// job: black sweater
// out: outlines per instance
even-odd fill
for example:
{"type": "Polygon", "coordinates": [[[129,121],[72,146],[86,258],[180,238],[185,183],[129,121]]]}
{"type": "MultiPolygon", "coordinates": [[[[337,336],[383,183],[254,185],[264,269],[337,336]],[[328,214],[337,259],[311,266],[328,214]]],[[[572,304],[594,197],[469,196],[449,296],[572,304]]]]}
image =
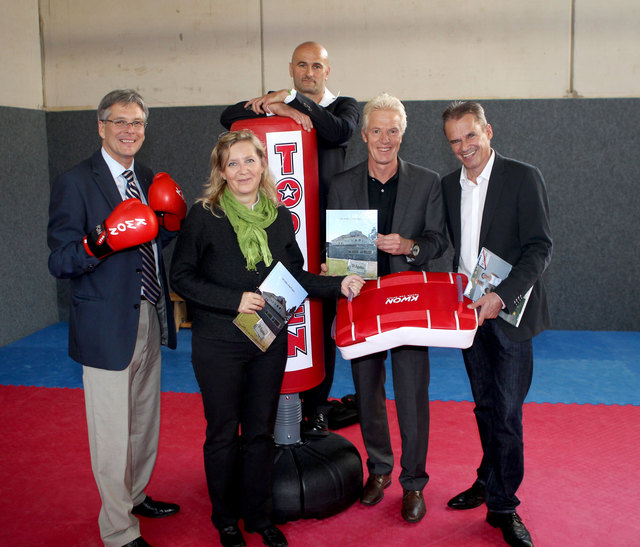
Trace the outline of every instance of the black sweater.
{"type": "Polygon", "coordinates": [[[255,271],[246,270],[246,261],[240,249],[233,227],[226,216],[217,217],[203,207],[201,203],[197,203],[191,209],[178,236],[172,259],[170,278],[172,288],[191,305],[193,333],[204,338],[244,341],[249,340],[232,322],[238,311],[243,292],[254,292],[279,260],[284,265],[312,297],[336,297],[340,295],[342,277],[324,277],[303,271],[304,260],[296,240],[290,212],[283,206],[278,207],[277,219],[266,229],[269,247],[274,261],[268,268],[262,260],[255,271]]]}

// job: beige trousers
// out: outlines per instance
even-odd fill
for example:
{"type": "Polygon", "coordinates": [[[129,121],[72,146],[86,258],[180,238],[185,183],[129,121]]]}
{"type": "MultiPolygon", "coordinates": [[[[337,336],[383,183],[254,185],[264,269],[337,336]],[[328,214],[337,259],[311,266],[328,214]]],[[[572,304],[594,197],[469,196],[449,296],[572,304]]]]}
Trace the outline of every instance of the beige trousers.
{"type": "Polygon", "coordinates": [[[144,489],[148,483],[155,463],[159,436],[161,367],[160,330],[156,308],[144,299],[141,304],[137,338],[133,356],[127,368],[121,371],[112,371],[83,366],[83,379],[87,422],[92,468],[102,502],[99,518],[100,534],[106,547],[121,547],[140,536],[139,521],[131,513],[132,507],[145,499],[144,489]]]}

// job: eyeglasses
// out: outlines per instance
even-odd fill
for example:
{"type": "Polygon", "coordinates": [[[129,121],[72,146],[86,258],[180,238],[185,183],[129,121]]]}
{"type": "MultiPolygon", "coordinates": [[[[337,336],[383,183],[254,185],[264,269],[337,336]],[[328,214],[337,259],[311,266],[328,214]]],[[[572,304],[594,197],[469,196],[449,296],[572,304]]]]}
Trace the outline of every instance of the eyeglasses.
{"type": "Polygon", "coordinates": [[[140,120],[136,120],[131,122],[129,122],[123,119],[119,119],[115,120],[106,119],[100,121],[105,122],[111,122],[116,128],[121,129],[125,129],[130,125],[133,129],[140,130],[144,129],[148,124],[148,123],[140,120]]]}

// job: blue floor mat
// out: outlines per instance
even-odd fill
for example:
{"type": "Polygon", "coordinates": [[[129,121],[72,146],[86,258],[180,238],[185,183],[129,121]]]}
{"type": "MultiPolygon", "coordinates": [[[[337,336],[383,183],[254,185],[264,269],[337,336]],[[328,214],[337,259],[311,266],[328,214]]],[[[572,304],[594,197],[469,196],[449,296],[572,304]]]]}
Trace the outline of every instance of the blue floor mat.
{"type": "MultiPolygon", "coordinates": [[[[582,331],[546,331],[534,339],[534,379],[527,401],[542,403],[615,404],[640,406],[640,332],[582,331]]],[[[82,388],[82,368],[67,356],[68,323],[57,323],[0,349],[0,385],[82,388]]],[[[430,394],[432,400],[449,401],[470,401],[471,394],[460,350],[443,348],[430,348],[431,372],[430,394]]],[[[191,331],[183,328],[178,335],[178,351],[163,349],[162,387],[164,391],[192,393],[199,391],[190,363],[191,331]]],[[[338,353],[332,396],[338,397],[354,392],[350,366],[338,353]]],[[[394,399],[389,362],[387,362],[387,398],[394,399]]]]}

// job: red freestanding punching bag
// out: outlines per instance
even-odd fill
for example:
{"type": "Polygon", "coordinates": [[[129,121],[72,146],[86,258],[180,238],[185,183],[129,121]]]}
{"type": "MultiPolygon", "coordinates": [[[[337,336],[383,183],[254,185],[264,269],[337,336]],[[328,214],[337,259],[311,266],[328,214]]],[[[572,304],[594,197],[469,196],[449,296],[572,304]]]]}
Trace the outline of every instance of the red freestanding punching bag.
{"type": "MultiPolygon", "coordinates": [[[[319,186],[316,133],[314,129],[308,132],[290,118],[273,116],[237,121],[232,125],[231,130],[249,129],[262,141],[266,148],[268,165],[275,178],[280,201],[291,211],[296,232],[296,239],[304,257],[306,269],[313,273],[319,273],[321,255],[319,229],[319,186]]],[[[322,324],[322,302],[317,299],[307,299],[289,321],[288,361],[281,393],[286,394],[306,391],[320,384],[324,377],[324,356],[322,324]]]]}

